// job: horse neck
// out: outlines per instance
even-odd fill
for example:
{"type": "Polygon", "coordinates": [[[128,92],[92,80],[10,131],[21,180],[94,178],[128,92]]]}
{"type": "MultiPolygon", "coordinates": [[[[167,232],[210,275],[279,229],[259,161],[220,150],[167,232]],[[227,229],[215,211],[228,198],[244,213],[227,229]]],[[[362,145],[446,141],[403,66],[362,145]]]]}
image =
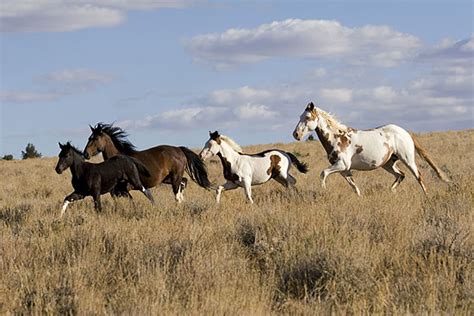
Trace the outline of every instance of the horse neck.
{"type": "Polygon", "coordinates": [[[316,131],[317,135],[323,146],[328,153],[329,154],[333,147],[333,142],[337,141],[336,140],[335,134],[338,132],[334,130],[334,129],[330,127],[326,120],[326,119],[321,116],[320,115],[318,122],[318,124],[315,131],[316,131]]]}
{"type": "Polygon", "coordinates": [[[78,154],[74,152],[73,155],[73,161],[70,167],[73,177],[77,178],[81,177],[84,171],[84,167],[86,163],[78,154]]]}
{"type": "Polygon", "coordinates": [[[230,145],[223,141],[222,141],[220,145],[221,149],[219,152],[223,158],[224,157],[227,161],[231,162],[235,162],[239,157],[240,156],[237,151],[234,150],[230,145]]]}
{"type": "Polygon", "coordinates": [[[106,142],[106,144],[104,149],[102,153],[103,157],[104,160],[108,160],[110,158],[118,155],[121,154],[120,152],[115,145],[112,140],[108,135],[106,138],[105,136],[106,142]]]}

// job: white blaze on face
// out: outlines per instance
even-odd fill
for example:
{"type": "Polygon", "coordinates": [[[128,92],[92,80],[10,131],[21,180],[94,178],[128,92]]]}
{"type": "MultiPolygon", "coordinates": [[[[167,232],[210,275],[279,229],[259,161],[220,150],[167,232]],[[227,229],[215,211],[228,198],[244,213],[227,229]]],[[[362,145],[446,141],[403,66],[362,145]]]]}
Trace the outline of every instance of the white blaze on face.
{"type": "Polygon", "coordinates": [[[214,147],[218,146],[217,142],[216,142],[212,140],[208,140],[205,145],[200,154],[200,158],[203,160],[210,158],[216,154],[217,154],[217,149],[214,147]]]}
{"type": "Polygon", "coordinates": [[[315,129],[316,127],[316,123],[312,116],[310,112],[306,111],[304,111],[302,115],[301,114],[300,119],[293,133],[294,138],[298,140],[300,140],[304,138],[310,131],[315,129]]]}

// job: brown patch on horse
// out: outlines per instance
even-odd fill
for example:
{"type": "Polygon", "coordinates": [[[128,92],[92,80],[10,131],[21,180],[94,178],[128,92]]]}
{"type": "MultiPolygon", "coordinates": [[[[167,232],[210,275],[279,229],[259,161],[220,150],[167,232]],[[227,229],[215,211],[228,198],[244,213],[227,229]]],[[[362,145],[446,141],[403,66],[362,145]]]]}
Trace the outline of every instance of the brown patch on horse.
{"type": "Polygon", "coordinates": [[[224,178],[229,181],[235,182],[239,180],[239,176],[232,172],[231,165],[231,164],[226,158],[222,156],[220,152],[217,155],[220,159],[222,163],[223,167],[223,170],[224,178]]]}
{"type": "Polygon", "coordinates": [[[327,133],[323,134],[321,130],[318,128],[316,128],[316,132],[320,141],[328,156],[334,151],[334,148],[331,143],[329,139],[329,133],[327,133]]]}
{"type": "Polygon", "coordinates": [[[349,146],[350,142],[350,141],[346,136],[345,134],[342,134],[338,136],[340,140],[337,144],[339,147],[341,152],[345,152],[346,148],[349,146]]]}
{"type": "Polygon", "coordinates": [[[350,127],[348,127],[347,130],[349,132],[357,133],[359,131],[357,129],[350,127]]]}
{"type": "Polygon", "coordinates": [[[314,121],[315,120],[316,120],[318,115],[316,109],[312,109],[314,110],[309,111],[310,115],[311,115],[310,120],[314,121]]]}
{"type": "Polygon", "coordinates": [[[356,149],[356,154],[360,154],[363,150],[363,146],[361,145],[355,145],[356,149]]]}
{"type": "Polygon", "coordinates": [[[270,162],[271,160],[270,166],[267,171],[268,176],[269,175],[272,175],[272,177],[276,176],[280,174],[280,169],[279,163],[281,160],[281,158],[277,155],[271,155],[270,158],[270,162]]]}

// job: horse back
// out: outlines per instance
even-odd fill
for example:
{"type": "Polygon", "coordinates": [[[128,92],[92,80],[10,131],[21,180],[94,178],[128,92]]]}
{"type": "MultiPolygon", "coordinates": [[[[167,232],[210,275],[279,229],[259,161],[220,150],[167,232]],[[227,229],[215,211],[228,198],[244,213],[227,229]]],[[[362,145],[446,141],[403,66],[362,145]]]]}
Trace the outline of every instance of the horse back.
{"type": "Polygon", "coordinates": [[[149,188],[155,186],[163,181],[170,173],[182,174],[186,166],[187,160],[182,150],[178,147],[167,145],[160,145],[141,151],[137,151],[131,156],[141,161],[149,171],[152,177],[143,177],[141,174],[140,177],[145,187],[149,188]]]}

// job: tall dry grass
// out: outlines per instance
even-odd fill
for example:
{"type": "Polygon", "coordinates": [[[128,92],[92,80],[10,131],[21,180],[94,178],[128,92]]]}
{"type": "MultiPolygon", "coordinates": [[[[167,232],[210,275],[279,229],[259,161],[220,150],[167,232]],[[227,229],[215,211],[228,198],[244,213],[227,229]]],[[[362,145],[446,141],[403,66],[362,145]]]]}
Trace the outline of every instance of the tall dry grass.
{"type": "MultiPolygon", "coordinates": [[[[104,213],[96,214],[90,199],[72,204],[63,220],[58,217],[63,198],[71,191],[70,174],[57,175],[53,169],[57,158],[7,162],[0,160],[0,313],[36,313],[87,314],[91,313],[178,314],[249,314],[290,313],[294,314],[345,313],[473,313],[473,220],[474,130],[419,135],[419,140],[454,181],[450,186],[439,181],[426,163],[417,158],[429,192],[425,197],[411,173],[394,194],[389,189],[394,177],[384,171],[360,172],[354,176],[364,195],[358,198],[339,175],[329,177],[327,191],[320,188],[319,172],[328,164],[319,142],[265,145],[246,148],[250,153],[274,146],[298,154],[312,169],[306,176],[293,171],[298,181],[296,190],[286,190],[274,182],[253,189],[254,205],[247,204],[241,189],[224,193],[221,206],[214,203],[214,194],[191,184],[185,192],[186,202],[176,206],[169,186],[162,186],[153,190],[157,205],[151,206],[140,193],[134,193],[134,203],[121,199],[116,204],[108,196],[104,197],[104,213]]],[[[220,163],[211,161],[209,165],[212,180],[223,182],[220,163]]]]}

